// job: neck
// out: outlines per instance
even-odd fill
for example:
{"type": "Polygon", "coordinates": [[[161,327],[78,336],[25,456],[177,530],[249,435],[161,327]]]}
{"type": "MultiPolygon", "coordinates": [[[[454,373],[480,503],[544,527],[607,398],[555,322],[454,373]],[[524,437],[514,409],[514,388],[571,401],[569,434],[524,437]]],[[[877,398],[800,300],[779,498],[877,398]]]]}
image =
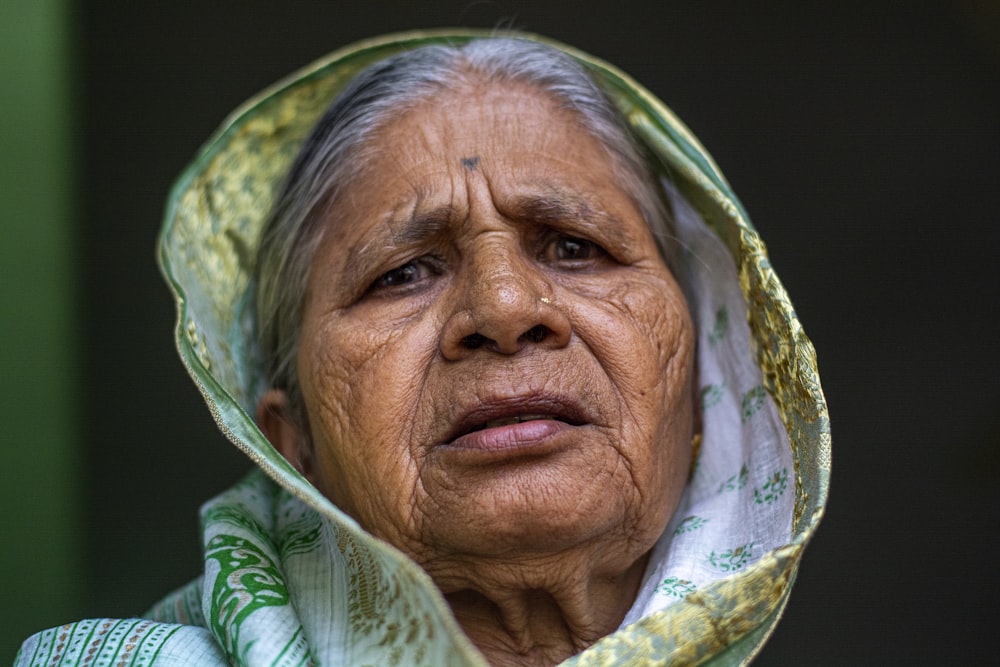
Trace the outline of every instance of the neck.
{"type": "Polygon", "coordinates": [[[573,563],[562,563],[559,569],[565,576],[552,580],[552,568],[542,568],[548,576],[542,582],[521,567],[499,578],[479,579],[474,587],[455,589],[445,596],[464,631],[494,667],[510,665],[554,665],[576,654],[617,629],[635,599],[645,569],[648,553],[617,574],[573,569],[573,563]]]}

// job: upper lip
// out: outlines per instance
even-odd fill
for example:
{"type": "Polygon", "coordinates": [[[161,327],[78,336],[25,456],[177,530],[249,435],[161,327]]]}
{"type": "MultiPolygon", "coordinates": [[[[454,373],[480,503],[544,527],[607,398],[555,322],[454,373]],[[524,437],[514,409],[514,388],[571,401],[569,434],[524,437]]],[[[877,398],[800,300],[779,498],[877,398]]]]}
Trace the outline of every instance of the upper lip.
{"type": "Polygon", "coordinates": [[[526,416],[555,419],[573,425],[582,425],[593,421],[590,411],[578,401],[564,395],[542,394],[523,395],[489,398],[472,403],[459,405],[443,440],[444,443],[449,443],[466,434],[481,429],[490,421],[526,416]]]}

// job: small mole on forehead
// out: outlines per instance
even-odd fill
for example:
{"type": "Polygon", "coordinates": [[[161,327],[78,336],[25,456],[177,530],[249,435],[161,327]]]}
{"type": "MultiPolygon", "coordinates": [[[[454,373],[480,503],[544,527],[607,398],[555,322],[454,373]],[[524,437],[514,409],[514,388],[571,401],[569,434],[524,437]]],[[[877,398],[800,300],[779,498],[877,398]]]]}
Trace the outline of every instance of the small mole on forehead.
{"type": "Polygon", "coordinates": [[[461,158],[461,162],[463,166],[470,171],[474,171],[480,160],[478,156],[472,157],[465,157],[461,158]]]}

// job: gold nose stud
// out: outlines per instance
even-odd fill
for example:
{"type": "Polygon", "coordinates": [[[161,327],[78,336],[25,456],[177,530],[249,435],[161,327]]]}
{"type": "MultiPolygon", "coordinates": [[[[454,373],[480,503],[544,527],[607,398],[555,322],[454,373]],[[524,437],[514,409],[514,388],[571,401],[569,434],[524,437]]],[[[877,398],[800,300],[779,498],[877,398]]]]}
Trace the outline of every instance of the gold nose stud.
{"type": "Polygon", "coordinates": [[[541,297],[540,300],[543,303],[547,304],[551,304],[553,300],[547,297],[541,297]]]}

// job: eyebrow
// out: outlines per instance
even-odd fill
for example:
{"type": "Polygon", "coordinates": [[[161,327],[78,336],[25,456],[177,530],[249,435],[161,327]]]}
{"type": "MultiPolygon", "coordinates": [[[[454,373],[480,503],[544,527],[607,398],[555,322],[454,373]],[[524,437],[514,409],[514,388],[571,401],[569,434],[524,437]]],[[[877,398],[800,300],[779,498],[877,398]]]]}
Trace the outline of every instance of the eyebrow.
{"type": "Polygon", "coordinates": [[[514,197],[502,203],[505,214],[513,219],[548,224],[553,224],[570,220],[575,220],[589,222],[597,222],[596,218],[603,218],[608,217],[595,211],[586,199],[577,195],[572,195],[557,191],[553,191],[540,195],[523,195],[514,197]]]}
{"type": "Polygon", "coordinates": [[[417,214],[400,223],[388,218],[385,223],[388,234],[378,234],[373,238],[361,243],[356,244],[349,249],[349,255],[343,271],[345,277],[363,276],[372,264],[375,256],[383,251],[386,247],[393,248],[423,243],[445,235],[452,223],[456,218],[456,212],[453,207],[445,205],[426,212],[417,214]]]}
{"type": "Polygon", "coordinates": [[[427,212],[414,215],[401,224],[389,224],[390,228],[396,227],[392,233],[392,242],[396,245],[402,246],[421,243],[444,235],[458,218],[458,213],[451,205],[444,205],[427,212]]]}
{"type": "Polygon", "coordinates": [[[502,209],[506,216],[519,221],[534,222],[560,227],[562,223],[572,222],[575,227],[581,227],[586,231],[598,238],[607,241],[617,241],[634,242],[633,236],[623,224],[619,217],[605,210],[579,194],[548,186],[543,194],[538,194],[516,196],[502,203],[502,209]],[[608,234],[609,230],[613,230],[613,234],[608,234]]]}

